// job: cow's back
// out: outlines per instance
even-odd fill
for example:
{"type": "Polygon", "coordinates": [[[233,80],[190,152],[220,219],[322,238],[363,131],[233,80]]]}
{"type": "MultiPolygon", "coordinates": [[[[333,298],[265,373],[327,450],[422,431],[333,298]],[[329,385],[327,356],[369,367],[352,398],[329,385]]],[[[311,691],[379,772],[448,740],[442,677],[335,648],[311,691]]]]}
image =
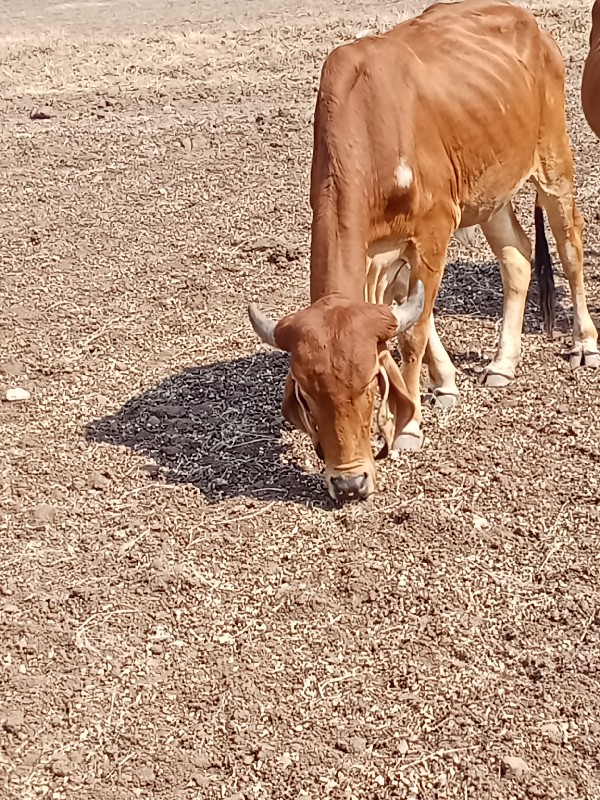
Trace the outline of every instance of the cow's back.
{"type": "MultiPolygon", "coordinates": [[[[521,172],[524,181],[530,173],[534,162],[548,93],[564,80],[564,65],[558,47],[551,38],[540,30],[533,14],[526,9],[504,2],[485,0],[467,0],[463,3],[437,4],[427,9],[422,16],[390,32],[390,41],[395,41],[399,68],[410,52],[409,79],[415,82],[410,95],[416,99],[409,112],[420,143],[441,139],[457,176],[459,203],[471,196],[479,203],[488,192],[500,202],[499,189],[503,182],[504,165],[510,161],[513,171],[521,172]],[[552,82],[549,90],[547,84],[549,76],[552,82]],[[468,164],[468,175],[462,170],[468,164]]],[[[432,162],[428,166],[428,179],[435,182],[438,172],[434,145],[432,162]]],[[[515,186],[506,185],[507,200],[515,186]]],[[[428,148],[419,148],[419,160],[428,148]]]]}
{"type": "MultiPolygon", "coordinates": [[[[466,0],[460,3],[440,3],[429,7],[419,16],[402,23],[381,36],[366,38],[334,50],[325,62],[321,80],[321,95],[326,98],[327,114],[320,113],[318,139],[326,139],[334,151],[338,141],[342,146],[334,155],[339,164],[361,152],[363,160],[369,156],[369,171],[390,184],[380,187],[386,199],[393,191],[393,170],[400,156],[419,166],[420,196],[414,196],[409,204],[413,211],[425,198],[438,195],[451,185],[452,201],[464,208],[472,197],[478,204],[488,193],[501,201],[504,162],[511,160],[514,172],[521,172],[524,181],[532,171],[546,93],[546,72],[549,67],[555,81],[565,80],[561,54],[553,40],[539,29],[533,13],[502,0],[466,0]],[[361,131],[356,121],[359,117],[367,119],[361,131]],[[364,138],[367,127],[370,143],[367,148],[364,138]],[[355,136],[347,134],[354,125],[355,136]]],[[[506,184],[507,199],[514,191],[514,181],[506,184]]]]}

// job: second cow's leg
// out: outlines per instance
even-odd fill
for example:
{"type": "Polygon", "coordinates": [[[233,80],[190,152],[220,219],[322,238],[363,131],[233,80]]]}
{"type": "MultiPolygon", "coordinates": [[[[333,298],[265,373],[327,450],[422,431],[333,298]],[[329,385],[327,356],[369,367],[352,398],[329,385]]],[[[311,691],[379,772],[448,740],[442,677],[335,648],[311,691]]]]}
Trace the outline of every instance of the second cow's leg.
{"type": "Polygon", "coordinates": [[[573,332],[573,347],[570,353],[570,363],[572,368],[583,366],[596,367],[600,366],[600,355],[598,349],[598,334],[588,310],[584,281],[582,233],[583,229],[583,220],[571,193],[565,196],[561,191],[562,185],[557,188],[547,183],[540,191],[540,200],[546,210],[551,228],[555,238],[560,259],[568,281],[574,309],[573,332]]]}
{"type": "Polygon", "coordinates": [[[503,316],[500,341],[495,358],[488,366],[483,377],[485,385],[495,387],[505,386],[513,379],[521,354],[521,340],[526,299],[531,277],[531,243],[521,227],[514,213],[513,207],[509,203],[490,220],[481,226],[483,232],[500,265],[503,287],[503,316]]]}
{"type": "MultiPolygon", "coordinates": [[[[399,344],[402,355],[403,375],[409,395],[415,406],[413,418],[399,431],[395,432],[394,449],[419,450],[422,444],[423,438],[421,431],[422,413],[421,409],[420,378],[423,361],[428,344],[433,308],[443,274],[447,244],[431,257],[422,252],[411,266],[410,289],[418,279],[423,280],[425,287],[424,307],[420,318],[414,326],[399,337],[399,344]]],[[[445,354],[436,332],[433,347],[439,358],[440,351],[436,346],[437,342],[445,354]]]]}

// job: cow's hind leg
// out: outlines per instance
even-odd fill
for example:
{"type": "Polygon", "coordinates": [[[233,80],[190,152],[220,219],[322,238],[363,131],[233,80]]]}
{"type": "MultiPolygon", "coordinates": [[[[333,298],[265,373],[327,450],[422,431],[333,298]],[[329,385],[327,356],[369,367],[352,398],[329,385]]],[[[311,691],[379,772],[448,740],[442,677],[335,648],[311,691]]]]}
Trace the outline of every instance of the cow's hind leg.
{"type": "Polygon", "coordinates": [[[573,369],[581,366],[596,367],[600,366],[600,355],[598,351],[598,334],[588,310],[585,292],[583,268],[583,249],[582,242],[583,220],[574,200],[572,192],[572,185],[564,178],[559,181],[550,181],[546,176],[543,182],[536,180],[539,202],[546,211],[551,229],[555,238],[560,259],[569,284],[574,310],[573,333],[573,346],[569,356],[570,364],[573,369]]]}
{"type": "Polygon", "coordinates": [[[517,220],[510,202],[493,216],[491,220],[481,225],[482,230],[500,265],[503,287],[503,316],[500,341],[496,356],[484,372],[483,381],[487,386],[498,387],[507,385],[515,377],[515,371],[521,357],[521,339],[525,306],[531,275],[531,243],[517,220]]]}

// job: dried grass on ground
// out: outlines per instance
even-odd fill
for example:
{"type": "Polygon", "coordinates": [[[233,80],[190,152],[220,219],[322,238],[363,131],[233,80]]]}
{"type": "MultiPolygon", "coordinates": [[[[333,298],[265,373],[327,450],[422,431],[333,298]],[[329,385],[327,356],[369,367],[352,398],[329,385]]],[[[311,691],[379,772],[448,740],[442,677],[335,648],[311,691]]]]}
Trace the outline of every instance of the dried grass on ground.
{"type": "MultiPolygon", "coordinates": [[[[306,301],[309,218],[307,194],[314,93],[322,58],[331,47],[367,27],[388,27],[409,5],[310,2],[288,12],[273,0],[237,5],[84,3],[9,5],[0,43],[1,156],[0,384],[29,389],[30,402],[0,405],[0,625],[0,784],[7,799],[253,798],[599,798],[599,760],[598,482],[600,398],[596,374],[571,374],[561,357],[568,336],[542,340],[534,294],[527,314],[523,364],[513,388],[499,394],[477,386],[477,375],[495,348],[502,302],[498,272],[485,245],[452,253],[439,304],[441,333],[460,370],[463,404],[449,415],[426,414],[427,448],[381,468],[381,492],[371,504],[334,510],[325,497],[306,438],[281,426],[279,407],[286,360],[258,345],[244,314],[249,299],[282,314],[306,301]],[[40,107],[48,119],[29,119],[40,107]]],[[[599,319],[598,146],[583,122],[577,95],[590,9],[579,4],[537,6],[542,23],[558,37],[569,60],[569,112],[586,233],[587,279],[593,315],[599,319]]],[[[531,229],[531,194],[520,203],[520,218],[531,229]]],[[[572,311],[567,298],[559,323],[567,331],[572,311]]]]}

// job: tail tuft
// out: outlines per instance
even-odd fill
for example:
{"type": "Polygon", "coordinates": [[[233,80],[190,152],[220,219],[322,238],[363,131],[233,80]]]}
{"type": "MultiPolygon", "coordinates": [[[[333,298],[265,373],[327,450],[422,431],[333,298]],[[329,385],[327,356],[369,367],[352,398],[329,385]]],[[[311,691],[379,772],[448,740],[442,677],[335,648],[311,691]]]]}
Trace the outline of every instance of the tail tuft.
{"type": "Polygon", "coordinates": [[[539,302],[542,319],[545,330],[550,338],[554,328],[556,309],[556,296],[552,262],[546,237],[543,210],[537,199],[534,214],[535,228],[534,268],[539,290],[539,302]]]}

